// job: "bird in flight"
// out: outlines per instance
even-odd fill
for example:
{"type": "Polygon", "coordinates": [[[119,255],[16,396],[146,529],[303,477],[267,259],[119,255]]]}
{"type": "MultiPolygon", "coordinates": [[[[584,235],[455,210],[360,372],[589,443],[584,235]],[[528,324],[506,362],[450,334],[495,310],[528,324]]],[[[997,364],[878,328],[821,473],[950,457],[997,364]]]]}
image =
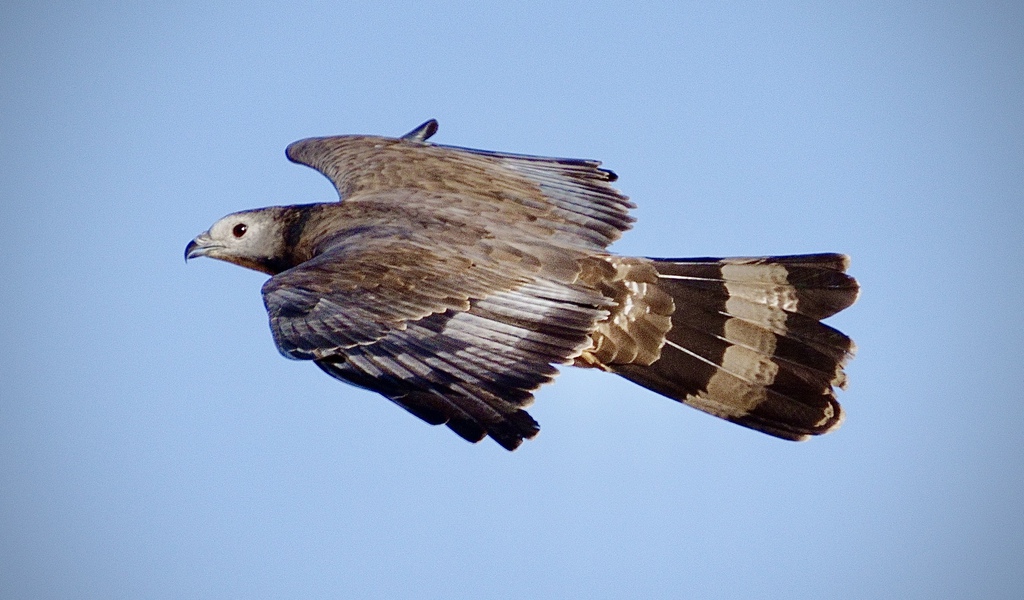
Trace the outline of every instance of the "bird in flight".
{"type": "Polygon", "coordinates": [[[438,124],[432,119],[400,138],[355,135],[304,139],[287,146],[287,158],[320,171],[334,184],[342,201],[262,208],[226,215],[186,245],[185,259],[207,256],[271,275],[261,289],[275,343],[285,357],[311,361],[332,377],[379,393],[429,424],[443,424],[471,443],[489,436],[509,451],[537,434],[540,426],[527,412],[536,389],[556,377],[558,364],[600,369],[728,421],[784,439],[801,440],[837,429],[844,416],[834,392],[847,384],[843,368],[856,349],[851,339],[820,321],[850,306],[858,298],[858,283],[845,273],[849,259],[840,253],[734,258],[647,258],[612,255],[605,249],[635,221],[628,213],[635,206],[611,185],[618,177],[594,160],[553,158],[477,150],[430,143],[438,124]]]}

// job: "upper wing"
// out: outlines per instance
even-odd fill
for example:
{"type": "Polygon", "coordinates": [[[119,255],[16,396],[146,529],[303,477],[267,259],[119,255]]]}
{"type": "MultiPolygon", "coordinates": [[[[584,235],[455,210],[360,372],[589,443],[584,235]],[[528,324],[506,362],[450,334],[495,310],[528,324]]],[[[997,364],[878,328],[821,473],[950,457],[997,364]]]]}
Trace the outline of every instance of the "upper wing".
{"type": "Polygon", "coordinates": [[[276,343],[284,355],[313,360],[332,376],[380,393],[432,424],[446,423],[461,436],[475,442],[488,434],[510,450],[537,433],[537,425],[523,409],[532,402],[532,391],[558,373],[552,364],[566,363],[589,345],[589,331],[606,314],[604,297],[583,288],[536,277],[544,271],[532,260],[488,259],[457,243],[425,247],[414,235],[404,240],[370,238],[366,243],[341,245],[299,266],[272,277],[262,289],[276,343]]]}
{"type": "Polygon", "coordinates": [[[431,144],[425,141],[430,132],[429,122],[400,139],[369,136],[346,136],[311,138],[298,141],[288,146],[286,153],[290,160],[316,169],[331,180],[343,200],[359,195],[406,189],[459,196],[485,201],[497,210],[515,210],[525,220],[543,223],[557,229],[553,242],[594,250],[602,249],[621,236],[634,220],[627,213],[634,205],[610,184],[617,178],[611,171],[599,169],[599,161],[540,157],[492,152],[431,144]]]}

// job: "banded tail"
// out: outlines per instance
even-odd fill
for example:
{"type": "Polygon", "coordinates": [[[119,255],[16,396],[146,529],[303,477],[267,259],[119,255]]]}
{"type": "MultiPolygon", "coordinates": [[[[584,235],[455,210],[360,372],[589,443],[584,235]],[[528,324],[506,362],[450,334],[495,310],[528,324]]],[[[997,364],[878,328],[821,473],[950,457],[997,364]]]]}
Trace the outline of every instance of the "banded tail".
{"type": "Polygon", "coordinates": [[[753,258],[635,259],[612,257],[609,262],[617,268],[620,295],[629,295],[624,308],[597,327],[592,348],[576,361],[579,366],[594,366],[611,371],[658,393],[727,420],[786,440],[801,440],[828,432],[840,426],[844,414],[835,396],[835,388],[845,388],[844,365],[852,358],[856,347],[849,337],[819,321],[854,304],[860,290],[856,281],[845,273],[849,259],[840,253],[753,258]]]}

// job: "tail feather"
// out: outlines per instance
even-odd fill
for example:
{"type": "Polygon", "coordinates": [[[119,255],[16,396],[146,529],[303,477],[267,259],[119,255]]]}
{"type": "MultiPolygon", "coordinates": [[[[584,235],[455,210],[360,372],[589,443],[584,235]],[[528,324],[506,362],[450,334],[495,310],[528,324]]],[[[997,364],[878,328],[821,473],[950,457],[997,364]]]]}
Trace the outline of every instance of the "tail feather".
{"type": "Polygon", "coordinates": [[[856,350],[851,339],[818,320],[845,309],[858,298],[857,281],[844,273],[849,259],[839,254],[808,255],[731,259],[654,259],[652,264],[658,273],[657,287],[672,297],[675,306],[659,359],[647,366],[639,364],[605,364],[606,368],[659,393],[728,420],[784,439],[799,440],[836,429],[844,417],[833,388],[845,387],[843,367],[856,350]]]}
{"type": "Polygon", "coordinates": [[[724,313],[720,312],[713,313],[705,307],[690,306],[687,310],[677,311],[675,322],[681,336],[683,326],[711,336],[721,344],[741,346],[755,352],[767,353],[784,369],[789,369],[809,382],[835,385],[842,388],[838,381],[842,369],[836,370],[849,359],[849,338],[821,322],[799,319],[800,315],[788,315],[803,326],[798,330],[791,329],[787,331],[786,327],[740,317],[733,312],[724,313]],[[718,333],[723,318],[727,318],[724,335],[718,333]]]}
{"type": "Polygon", "coordinates": [[[654,259],[661,280],[660,285],[667,290],[678,290],[685,295],[699,294],[698,303],[704,303],[712,299],[718,300],[741,299],[818,319],[826,318],[848,307],[856,300],[859,290],[856,280],[845,274],[849,258],[840,254],[813,254],[770,257],[718,259],[708,258],[682,259],[654,259]]]}

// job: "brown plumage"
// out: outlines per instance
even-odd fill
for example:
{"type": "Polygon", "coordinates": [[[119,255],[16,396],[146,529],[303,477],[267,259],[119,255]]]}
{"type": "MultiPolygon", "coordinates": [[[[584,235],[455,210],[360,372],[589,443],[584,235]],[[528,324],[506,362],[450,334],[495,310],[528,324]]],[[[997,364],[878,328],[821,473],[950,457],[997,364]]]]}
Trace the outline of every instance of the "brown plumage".
{"type": "Polygon", "coordinates": [[[435,145],[426,141],[437,129],[430,120],[402,138],[347,136],[305,139],[288,146],[288,158],[319,170],[335,184],[343,202],[265,208],[228,215],[187,245],[185,257],[208,256],[271,274],[262,290],[277,348],[289,358],[312,360],[332,377],[378,392],[430,424],[445,424],[465,439],[476,442],[488,435],[510,451],[540,430],[525,409],[533,402],[533,391],[557,375],[556,365],[571,364],[610,371],[666,396],[728,420],[785,439],[797,440],[836,429],[843,417],[833,389],[845,386],[843,367],[855,350],[850,339],[819,321],[854,303],[859,287],[846,273],[847,257],[835,254],[728,259],[653,259],[613,256],[604,249],[632,225],[630,201],[610,185],[617,177],[594,161],[523,156],[435,145]]]}

